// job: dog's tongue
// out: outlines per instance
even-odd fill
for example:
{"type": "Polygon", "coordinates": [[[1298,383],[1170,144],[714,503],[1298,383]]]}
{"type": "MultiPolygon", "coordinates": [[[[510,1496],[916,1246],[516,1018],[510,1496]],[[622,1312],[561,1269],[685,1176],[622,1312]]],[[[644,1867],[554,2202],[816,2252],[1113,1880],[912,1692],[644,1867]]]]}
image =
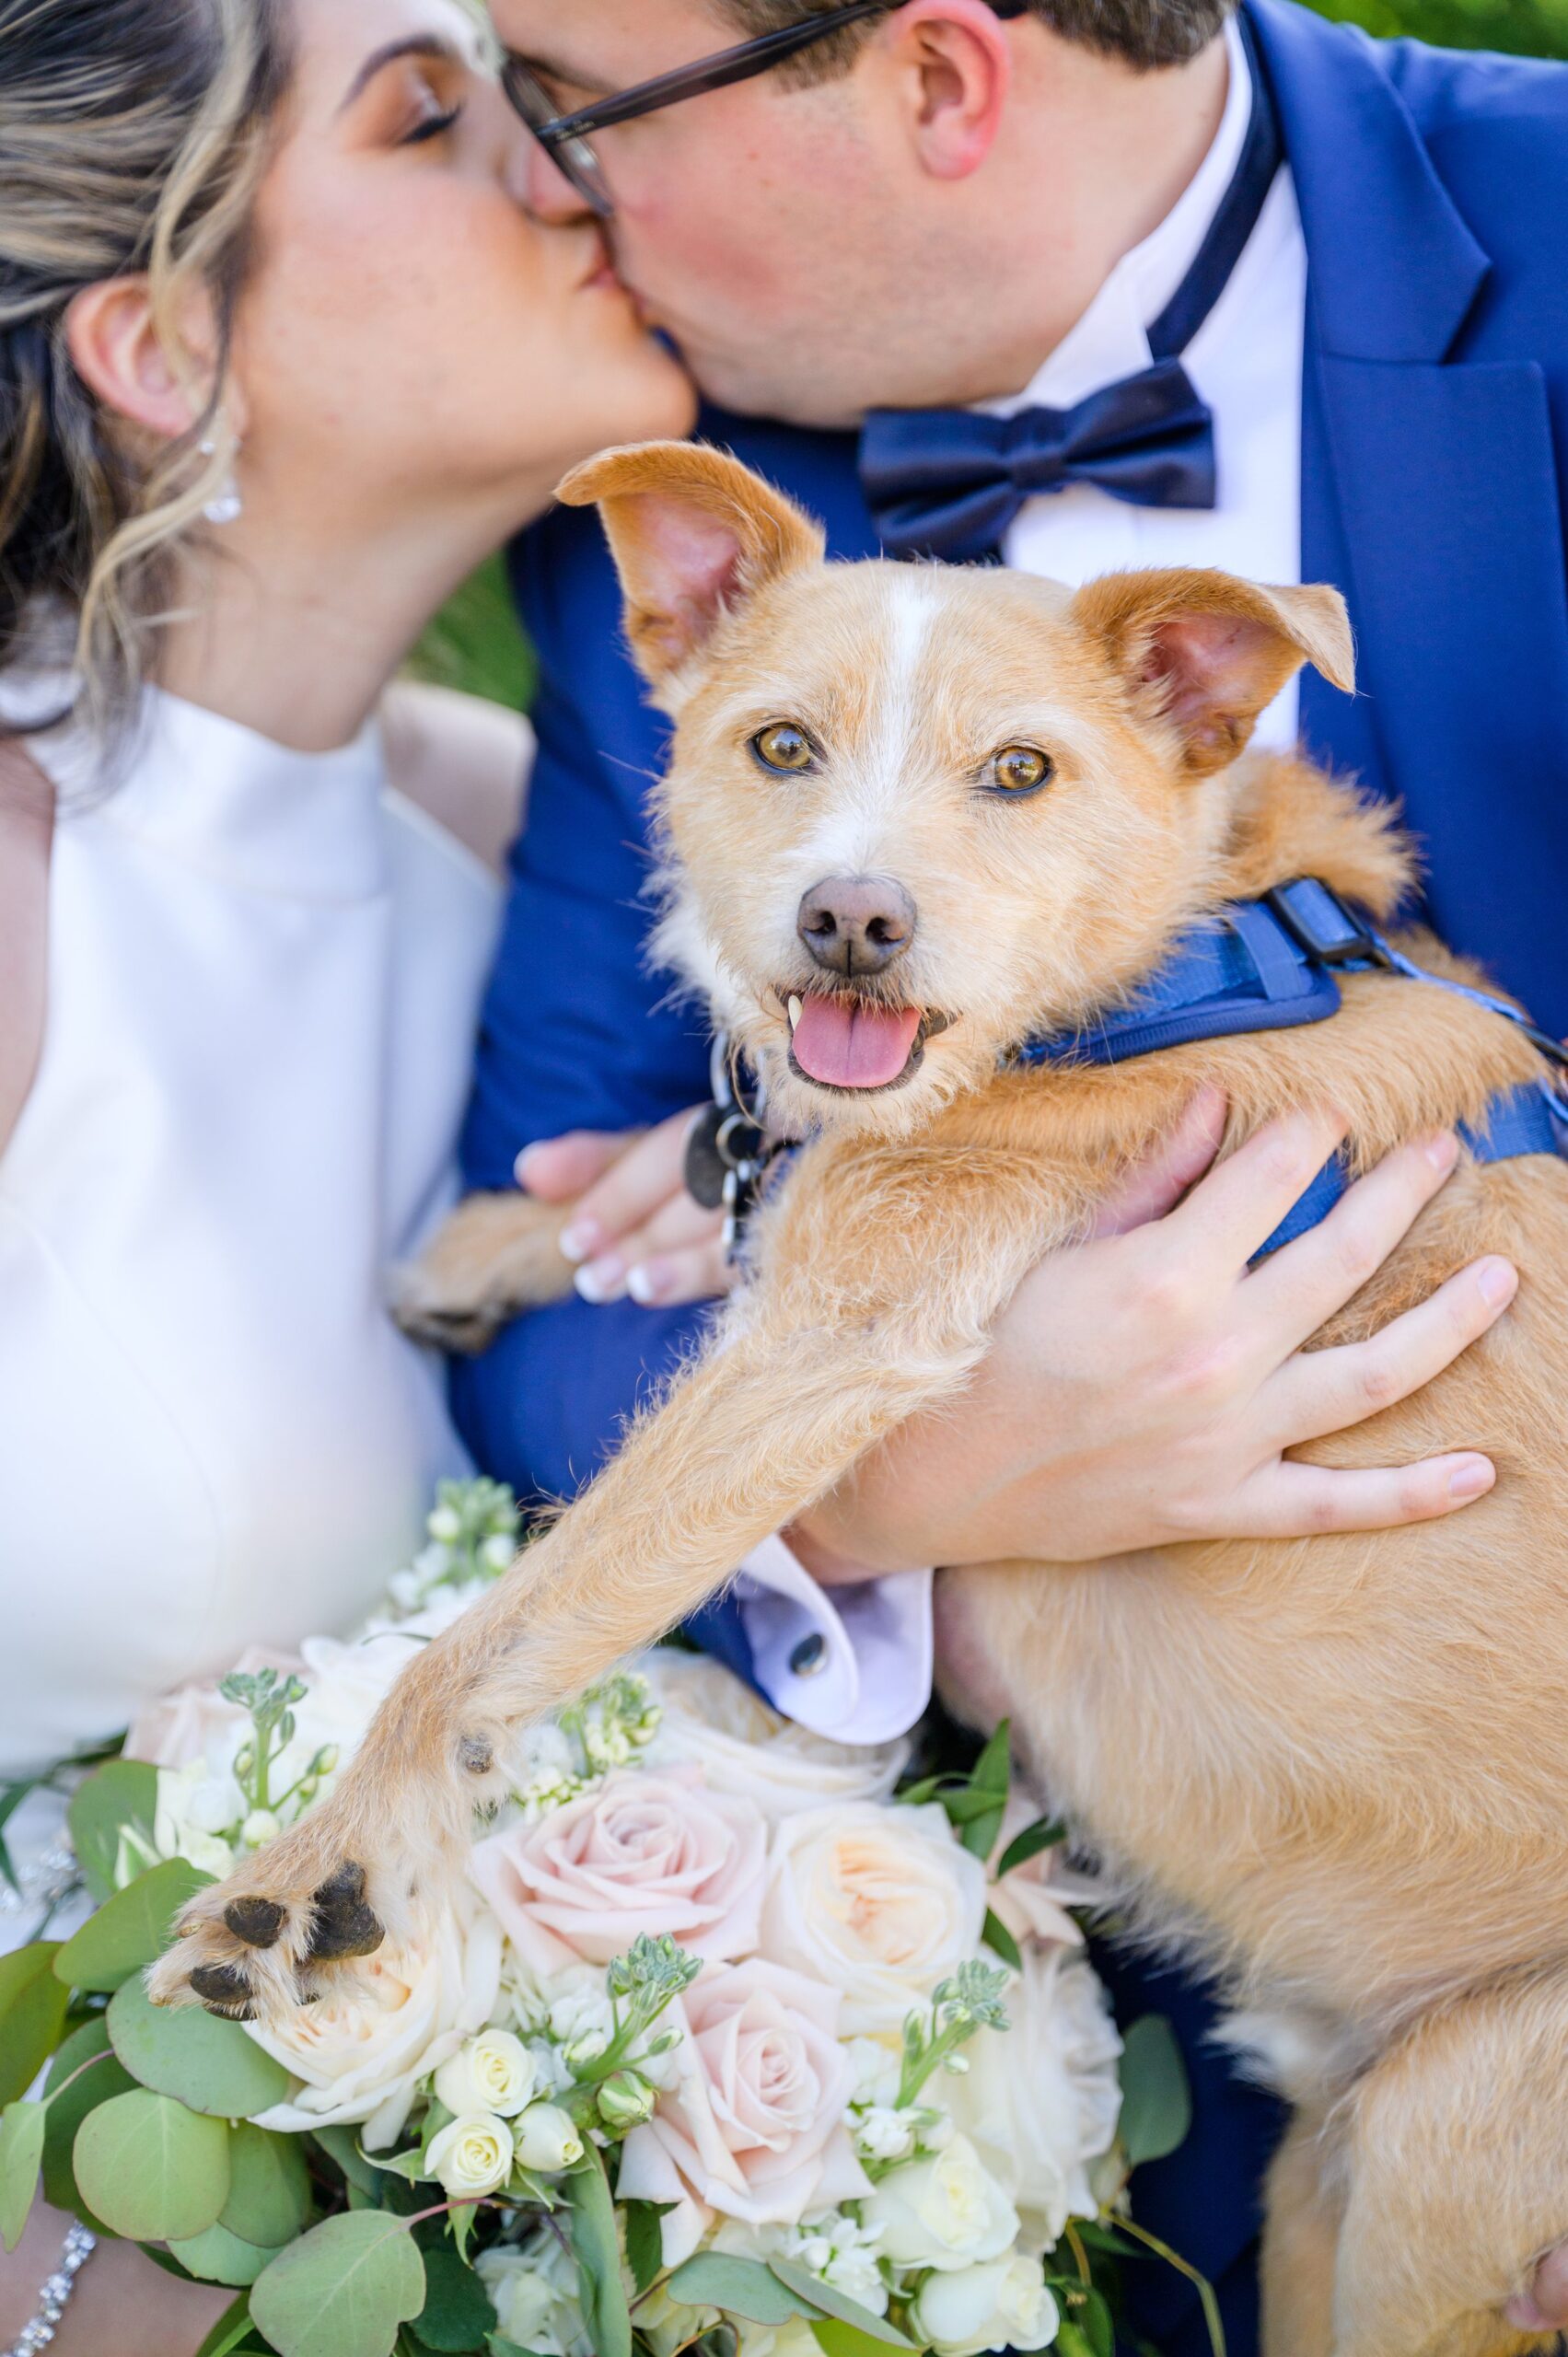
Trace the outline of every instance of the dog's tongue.
{"type": "Polygon", "coordinates": [[[922,1017],[918,1007],[894,1010],[863,1004],[844,998],[816,995],[806,999],[793,1034],[794,1055],[803,1071],[819,1083],[847,1088],[877,1088],[898,1079],[907,1062],[922,1017]]]}

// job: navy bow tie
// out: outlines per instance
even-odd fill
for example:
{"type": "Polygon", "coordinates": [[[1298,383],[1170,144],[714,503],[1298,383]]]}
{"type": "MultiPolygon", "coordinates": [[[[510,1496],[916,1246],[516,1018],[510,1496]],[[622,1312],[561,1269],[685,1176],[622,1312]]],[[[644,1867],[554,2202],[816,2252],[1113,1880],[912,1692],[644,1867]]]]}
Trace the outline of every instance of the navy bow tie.
{"type": "Polygon", "coordinates": [[[895,557],[930,554],[952,563],[993,555],[1026,500],[1078,482],[1093,483],[1121,500],[1142,505],[1212,509],[1216,502],[1214,419],[1178,360],[1168,359],[1091,395],[1069,410],[1035,407],[1005,418],[962,410],[872,412],[862,437],[861,479],[886,552],[895,557]]]}
{"type": "Polygon", "coordinates": [[[860,466],[864,491],[887,553],[900,558],[925,554],[960,563],[999,555],[1005,532],[1027,500],[1086,482],[1137,505],[1212,509],[1217,497],[1214,420],[1181,364],[1181,356],[1213,310],[1255,228],[1283,157],[1278,123],[1262,64],[1244,14],[1237,20],[1251,78],[1252,113],[1236,171],[1191,268],[1147,333],[1152,366],[1102,389],[1066,411],[1034,406],[1005,419],[964,410],[871,412],[862,435],[860,466]]]}

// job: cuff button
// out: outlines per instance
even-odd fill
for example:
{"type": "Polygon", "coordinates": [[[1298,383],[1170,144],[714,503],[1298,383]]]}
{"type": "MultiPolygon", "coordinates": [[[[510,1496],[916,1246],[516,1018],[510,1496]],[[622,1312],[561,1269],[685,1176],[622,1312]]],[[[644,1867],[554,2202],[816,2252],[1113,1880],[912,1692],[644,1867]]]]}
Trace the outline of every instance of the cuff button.
{"type": "Polygon", "coordinates": [[[790,1652],[788,1666],[791,1673],[797,1678],[809,1678],[819,1673],[828,1666],[828,1644],[825,1636],[819,1631],[801,1640],[790,1652]]]}

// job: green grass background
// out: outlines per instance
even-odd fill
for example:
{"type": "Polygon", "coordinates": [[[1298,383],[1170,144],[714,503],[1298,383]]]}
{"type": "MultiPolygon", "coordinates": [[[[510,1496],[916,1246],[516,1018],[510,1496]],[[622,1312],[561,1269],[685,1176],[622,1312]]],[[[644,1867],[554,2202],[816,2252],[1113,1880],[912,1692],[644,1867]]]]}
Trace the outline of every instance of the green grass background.
{"type": "MultiPolygon", "coordinates": [[[[441,613],[423,641],[411,666],[416,675],[464,689],[516,708],[527,708],[535,679],[531,656],[513,617],[499,558],[482,568],[441,613]]],[[[1568,58],[1568,0],[1311,0],[1325,17],[1359,23],[1379,37],[1411,35],[1435,44],[1568,58]]]]}

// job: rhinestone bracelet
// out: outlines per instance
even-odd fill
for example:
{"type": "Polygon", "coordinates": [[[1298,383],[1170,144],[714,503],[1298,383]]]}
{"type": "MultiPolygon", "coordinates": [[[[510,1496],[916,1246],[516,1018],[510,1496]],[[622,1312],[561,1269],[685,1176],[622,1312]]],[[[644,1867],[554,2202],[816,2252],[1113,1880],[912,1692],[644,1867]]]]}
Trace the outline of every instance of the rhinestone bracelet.
{"type": "Polygon", "coordinates": [[[37,2357],[55,2338],[56,2329],[75,2289],[76,2276],[98,2245],[96,2236],[82,2224],[74,2223],[67,2231],[57,2267],[41,2286],[39,2309],[4,2357],[37,2357]]]}

